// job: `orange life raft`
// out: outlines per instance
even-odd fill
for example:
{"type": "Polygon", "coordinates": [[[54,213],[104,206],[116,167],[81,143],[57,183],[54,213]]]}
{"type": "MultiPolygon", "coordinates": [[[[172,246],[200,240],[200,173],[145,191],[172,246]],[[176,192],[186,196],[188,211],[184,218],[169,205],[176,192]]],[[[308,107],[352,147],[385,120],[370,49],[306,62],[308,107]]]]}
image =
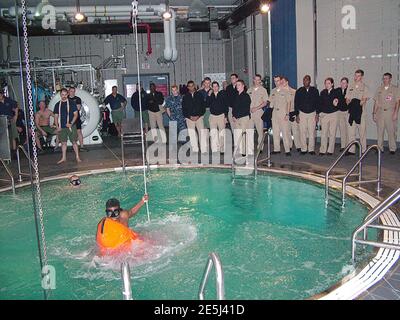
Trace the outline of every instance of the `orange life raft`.
{"type": "Polygon", "coordinates": [[[139,235],[121,223],[110,218],[103,218],[99,223],[97,229],[96,239],[101,255],[117,253],[125,252],[130,250],[132,241],[139,239],[139,235]]]}

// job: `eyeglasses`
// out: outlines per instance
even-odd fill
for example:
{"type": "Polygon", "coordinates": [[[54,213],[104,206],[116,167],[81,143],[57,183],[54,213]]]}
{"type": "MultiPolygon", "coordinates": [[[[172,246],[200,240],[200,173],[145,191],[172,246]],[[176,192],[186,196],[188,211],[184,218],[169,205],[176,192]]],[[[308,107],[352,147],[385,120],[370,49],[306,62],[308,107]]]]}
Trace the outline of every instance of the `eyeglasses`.
{"type": "Polygon", "coordinates": [[[120,208],[118,208],[113,210],[107,209],[105,210],[106,212],[107,217],[111,217],[114,218],[119,216],[121,211],[123,210],[120,208]]]}
{"type": "Polygon", "coordinates": [[[74,180],[72,180],[71,179],[70,184],[74,186],[79,186],[81,183],[82,182],[78,179],[74,180]]]}

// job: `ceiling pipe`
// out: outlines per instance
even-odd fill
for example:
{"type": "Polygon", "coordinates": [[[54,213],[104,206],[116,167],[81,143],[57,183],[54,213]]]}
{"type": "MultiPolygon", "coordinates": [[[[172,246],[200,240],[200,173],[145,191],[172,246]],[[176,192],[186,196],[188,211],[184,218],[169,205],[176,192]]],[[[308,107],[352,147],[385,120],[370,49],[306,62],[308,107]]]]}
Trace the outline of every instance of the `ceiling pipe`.
{"type": "Polygon", "coordinates": [[[173,10],[171,10],[171,15],[172,13],[170,24],[170,32],[171,36],[170,37],[171,39],[172,55],[171,61],[174,62],[176,61],[178,57],[178,53],[176,43],[176,12],[173,10]]]}
{"type": "Polygon", "coordinates": [[[163,23],[164,27],[164,36],[165,46],[163,54],[163,58],[168,61],[169,61],[172,59],[173,51],[172,53],[171,38],[170,25],[171,23],[169,19],[164,19],[163,23]]]}

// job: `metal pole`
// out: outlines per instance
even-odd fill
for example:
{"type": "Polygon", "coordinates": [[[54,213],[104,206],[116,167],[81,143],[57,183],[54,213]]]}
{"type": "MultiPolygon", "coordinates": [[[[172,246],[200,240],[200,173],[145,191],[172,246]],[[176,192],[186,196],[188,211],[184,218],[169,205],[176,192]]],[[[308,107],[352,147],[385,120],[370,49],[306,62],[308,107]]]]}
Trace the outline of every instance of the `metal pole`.
{"type": "Polygon", "coordinates": [[[267,147],[267,155],[268,159],[267,162],[267,166],[270,167],[272,166],[271,161],[271,156],[270,139],[270,132],[268,129],[267,142],[268,146],[267,147]]]}
{"type": "Polygon", "coordinates": [[[271,12],[269,9],[268,14],[268,37],[269,45],[268,43],[269,51],[269,81],[269,93],[273,92],[272,91],[273,74],[272,71],[272,39],[271,20],[271,12]]]}
{"type": "Polygon", "coordinates": [[[16,151],[17,160],[18,172],[18,178],[19,182],[22,182],[22,175],[20,161],[19,146],[16,151]]]}
{"type": "Polygon", "coordinates": [[[377,167],[377,181],[378,179],[377,186],[377,192],[380,193],[378,192],[382,191],[381,184],[381,152],[378,147],[377,154],[378,152],[377,167]]]}
{"type": "Polygon", "coordinates": [[[121,271],[123,282],[123,292],[122,292],[124,301],[125,300],[133,300],[132,295],[131,283],[130,272],[130,268],[128,263],[127,262],[123,262],[121,265],[121,271]]]}

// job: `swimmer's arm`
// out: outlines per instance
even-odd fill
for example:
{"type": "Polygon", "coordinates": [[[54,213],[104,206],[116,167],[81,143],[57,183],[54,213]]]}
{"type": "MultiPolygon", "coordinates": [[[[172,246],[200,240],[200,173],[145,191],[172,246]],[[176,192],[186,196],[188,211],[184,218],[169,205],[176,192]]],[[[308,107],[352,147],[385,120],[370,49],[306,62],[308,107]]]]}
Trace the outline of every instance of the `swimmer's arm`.
{"type": "Polygon", "coordinates": [[[141,208],[145,203],[144,197],[142,200],[137,203],[134,207],[129,210],[128,214],[128,218],[130,218],[137,214],[141,208]]]}

